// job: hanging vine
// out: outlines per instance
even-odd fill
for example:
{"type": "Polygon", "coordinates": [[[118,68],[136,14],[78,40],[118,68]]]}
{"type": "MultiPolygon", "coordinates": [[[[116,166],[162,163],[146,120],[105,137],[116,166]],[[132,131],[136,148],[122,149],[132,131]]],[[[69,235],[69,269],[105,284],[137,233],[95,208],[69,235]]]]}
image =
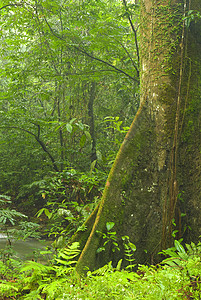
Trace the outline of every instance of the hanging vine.
{"type": "Polygon", "coordinates": [[[178,231],[178,238],[180,238],[182,234],[181,231],[181,212],[177,204],[179,191],[178,184],[177,175],[178,153],[178,149],[183,125],[184,121],[184,117],[187,104],[188,97],[190,84],[191,70],[191,62],[190,60],[189,73],[187,83],[187,88],[186,93],[183,110],[183,115],[181,115],[182,95],[183,81],[185,65],[187,57],[187,36],[186,21],[185,23],[187,13],[190,9],[190,3],[187,10],[187,3],[185,0],[183,12],[183,16],[182,33],[180,46],[181,50],[180,55],[180,63],[179,76],[178,93],[176,103],[175,123],[174,128],[174,134],[173,143],[170,156],[169,169],[170,173],[168,187],[169,185],[169,194],[166,196],[169,197],[169,205],[167,205],[167,197],[164,206],[163,226],[162,231],[162,239],[161,243],[163,249],[171,245],[172,237],[172,224],[176,214],[177,216],[176,224],[178,231]]]}

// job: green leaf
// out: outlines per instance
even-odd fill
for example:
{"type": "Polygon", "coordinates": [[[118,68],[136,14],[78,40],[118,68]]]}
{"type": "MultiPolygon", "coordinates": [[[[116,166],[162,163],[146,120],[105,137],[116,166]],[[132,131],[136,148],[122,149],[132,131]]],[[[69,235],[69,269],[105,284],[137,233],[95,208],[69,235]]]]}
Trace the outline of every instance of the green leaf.
{"type": "Polygon", "coordinates": [[[114,227],[115,223],[113,222],[107,222],[106,225],[107,231],[109,231],[114,227]]]}
{"type": "Polygon", "coordinates": [[[81,149],[85,144],[86,140],[86,136],[87,135],[83,134],[80,140],[80,145],[81,149]]]}
{"type": "Polygon", "coordinates": [[[18,291],[19,289],[16,287],[12,285],[9,284],[11,283],[0,283],[0,288],[1,292],[5,292],[6,290],[7,293],[11,291],[12,290],[18,291]]]}
{"type": "Polygon", "coordinates": [[[77,118],[74,118],[70,120],[69,124],[72,125],[73,123],[76,119],[77,118]]]}
{"type": "Polygon", "coordinates": [[[71,124],[69,123],[67,123],[66,126],[67,131],[70,133],[72,133],[73,128],[71,124]]]}
{"type": "Polygon", "coordinates": [[[180,258],[181,256],[181,259],[186,260],[188,260],[188,256],[187,253],[183,253],[179,252],[178,254],[180,258]]]}
{"type": "Polygon", "coordinates": [[[162,264],[166,264],[172,267],[174,267],[178,266],[178,264],[179,260],[177,259],[172,260],[172,259],[169,258],[164,260],[163,259],[162,264]]]}
{"type": "Polygon", "coordinates": [[[48,209],[44,208],[44,212],[46,216],[50,219],[52,216],[52,214],[48,209]]]}
{"type": "Polygon", "coordinates": [[[175,240],[174,243],[177,250],[179,252],[186,254],[186,252],[184,248],[179,242],[180,241],[175,240]]]}
{"type": "Polygon", "coordinates": [[[36,215],[38,217],[40,217],[42,213],[46,213],[44,214],[50,219],[52,217],[52,213],[46,208],[41,208],[43,209],[40,209],[36,215]]]}
{"type": "Polygon", "coordinates": [[[69,265],[77,263],[76,259],[75,261],[69,261],[58,259],[56,258],[55,260],[59,263],[66,266],[70,266],[69,265]]]}
{"type": "Polygon", "coordinates": [[[91,136],[89,132],[90,131],[85,131],[84,133],[88,141],[91,141],[91,136]]]}
{"type": "Polygon", "coordinates": [[[186,247],[189,253],[191,254],[193,251],[192,247],[188,244],[185,244],[186,247]]]}
{"type": "Polygon", "coordinates": [[[40,251],[40,254],[43,255],[52,254],[52,251],[48,250],[43,250],[45,251],[40,251]]]}
{"type": "Polygon", "coordinates": [[[163,253],[161,254],[169,255],[171,257],[178,257],[178,255],[175,251],[170,248],[169,248],[165,250],[163,250],[163,251],[159,253],[159,254],[163,253]]]}
{"type": "MultiPolygon", "coordinates": [[[[1,198],[8,200],[4,202],[8,203],[11,203],[11,201],[8,201],[12,198],[10,196],[4,195],[0,195],[0,199],[1,198]]],[[[3,203],[4,201],[5,200],[1,200],[3,203]]]]}
{"type": "Polygon", "coordinates": [[[44,208],[43,208],[39,210],[36,214],[37,217],[39,218],[44,211],[44,208]]]}
{"type": "Polygon", "coordinates": [[[56,131],[62,127],[63,125],[64,124],[60,122],[60,124],[55,128],[55,132],[56,131]]]}
{"type": "Polygon", "coordinates": [[[80,130],[84,130],[84,124],[80,122],[76,122],[78,123],[74,123],[79,127],[80,130]]]}
{"type": "Polygon", "coordinates": [[[95,168],[97,161],[98,160],[94,160],[91,164],[90,170],[91,174],[92,172],[95,168]]]}
{"type": "Polygon", "coordinates": [[[103,247],[99,247],[96,252],[99,253],[106,250],[105,249],[104,247],[103,247]]]}
{"type": "Polygon", "coordinates": [[[120,259],[117,264],[116,270],[119,271],[120,271],[122,262],[122,259],[120,259]]]}
{"type": "Polygon", "coordinates": [[[136,250],[136,248],[135,244],[134,244],[130,242],[129,241],[128,245],[133,252],[137,251],[136,250]]]}

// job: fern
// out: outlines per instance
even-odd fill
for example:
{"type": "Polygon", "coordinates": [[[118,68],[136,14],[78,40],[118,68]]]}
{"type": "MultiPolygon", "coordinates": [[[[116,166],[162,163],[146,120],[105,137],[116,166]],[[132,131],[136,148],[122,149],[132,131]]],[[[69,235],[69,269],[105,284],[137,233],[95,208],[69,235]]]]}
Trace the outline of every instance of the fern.
{"type": "Polygon", "coordinates": [[[42,299],[38,295],[44,294],[48,296],[47,300],[48,299],[55,299],[58,290],[63,288],[63,283],[67,281],[75,268],[76,261],[75,258],[79,254],[80,250],[78,248],[80,243],[73,243],[73,244],[59,251],[52,261],[52,265],[44,265],[33,261],[29,261],[21,268],[20,272],[24,274],[25,277],[23,282],[24,286],[23,290],[27,292],[28,291],[32,291],[23,299],[42,299]]]}
{"type": "Polygon", "coordinates": [[[89,275],[87,276],[94,275],[98,275],[100,276],[105,275],[105,274],[113,271],[112,262],[111,260],[110,262],[97,270],[96,270],[92,272],[89,271],[87,274],[89,275]]]}
{"type": "MultiPolygon", "coordinates": [[[[11,283],[9,282],[5,283],[0,283],[0,296],[7,296],[7,297],[11,295],[13,295],[18,292],[18,288],[11,283]]],[[[2,297],[1,299],[3,299],[2,297]]]]}
{"type": "Polygon", "coordinates": [[[21,268],[20,272],[29,272],[33,273],[33,271],[39,274],[42,273],[44,274],[53,269],[52,267],[43,265],[43,264],[35,262],[36,261],[27,261],[23,267],[21,268]]]}
{"type": "Polygon", "coordinates": [[[73,259],[79,255],[80,251],[78,248],[79,247],[79,243],[77,242],[75,242],[67,248],[65,248],[59,251],[58,254],[58,258],[55,258],[56,261],[61,264],[65,266],[69,266],[74,264],[78,261],[74,260],[73,259]]]}
{"type": "Polygon", "coordinates": [[[170,256],[170,258],[168,258],[162,261],[162,264],[168,265],[168,266],[180,269],[181,275],[186,279],[188,283],[183,287],[179,290],[184,293],[191,294],[192,292],[199,293],[201,288],[201,279],[200,281],[201,273],[201,245],[200,241],[196,246],[193,242],[190,244],[186,244],[187,252],[184,248],[179,241],[175,240],[175,247],[165,250],[161,253],[163,253],[170,256]]]}
{"type": "Polygon", "coordinates": [[[23,299],[28,300],[37,300],[35,299],[39,300],[42,300],[43,299],[40,295],[40,291],[36,290],[35,290],[31,292],[27,295],[23,297],[23,299]]]}
{"type": "Polygon", "coordinates": [[[56,296],[60,294],[60,292],[63,288],[63,286],[65,286],[67,280],[65,279],[67,278],[61,278],[56,280],[51,282],[52,283],[46,283],[39,286],[38,291],[39,291],[47,296],[47,299],[56,299],[56,296]]]}

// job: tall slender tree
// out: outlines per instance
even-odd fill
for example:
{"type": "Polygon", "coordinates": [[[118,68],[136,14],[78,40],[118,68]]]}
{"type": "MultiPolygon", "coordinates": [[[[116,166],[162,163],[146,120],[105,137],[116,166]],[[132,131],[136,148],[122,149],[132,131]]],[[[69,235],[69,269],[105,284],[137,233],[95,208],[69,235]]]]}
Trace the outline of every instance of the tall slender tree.
{"type": "Polygon", "coordinates": [[[201,77],[201,53],[200,49],[201,23],[200,15],[201,11],[201,2],[197,0],[141,0],[141,25],[140,46],[141,68],[141,106],[122,144],[108,178],[100,204],[86,222],[87,230],[74,236],[72,240],[79,240],[82,250],[77,267],[78,272],[82,273],[86,267],[93,269],[111,260],[115,262],[123,256],[123,246],[120,251],[113,253],[112,243],[108,243],[105,250],[97,254],[97,250],[103,243],[102,236],[96,232],[106,232],[106,222],[115,222],[115,230],[120,242],[121,236],[127,235],[137,248],[136,255],[136,262],[156,261],[157,254],[161,249],[171,245],[174,237],[178,238],[182,236],[187,240],[197,241],[201,233],[200,201],[201,195],[200,113],[201,103],[200,99],[201,77]]]}

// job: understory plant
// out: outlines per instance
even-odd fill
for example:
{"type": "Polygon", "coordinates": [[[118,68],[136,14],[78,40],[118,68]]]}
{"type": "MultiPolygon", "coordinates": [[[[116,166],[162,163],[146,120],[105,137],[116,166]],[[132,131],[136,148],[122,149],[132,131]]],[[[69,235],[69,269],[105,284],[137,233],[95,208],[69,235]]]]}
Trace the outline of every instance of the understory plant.
{"type": "MultiPolygon", "coordinates": [[[[47,261],[42,263],[33,260],[24,262],[14,258],[10,237],[15,236],[25,239],[30,236],[37,237],[36,227],[34,223],[26,221],[22,221],[26,216],[8,207],[11,203],[9,197],[1,195],[0,200],[1,207],[0,214],[2,229],[8,236],[8,248],[1,250],[0,263],[0,299],[4,300],[11,299],[24,299],[28,300],[43,299],[51,300],[96,299],[128,299],[166,300],[177,299],[200,299],[201,289],[201,241],[197,245],[192,242],[183,246],[180,241],[174,240],[174,247],[163,250],[160,254],[165,256],[161,263],[155,266],[139,265],[134,265],[136,246],[130,242],[128,235],[121,238],[124,249],[124,256],[114,267],[111,261],[101,268],[92,272],[89,270],[86,277],[80,277],[76,270],[77,259],[80,253],[79,247],[79,243],[74,243],[66,247],[64,242],[58,247],[56,252],[49,249],[41,251],[41,255],[52,258],[47,261]],[[127,261],[128,265],[125,269],[123,266],[123,260],[127,261]],[[132,271],[134,266],[136,271],[132,271]],[[17,229],[18,234],[14,231],[17,229]]],[[[114,230],[115,222],[106,222],[106,233],[96,232],[103,237],[103,246],[99,248],[98,252],[105,251],[106,247],[110,247],[113,252],[120,250],[119,241],[114,230]]],[[[74,218],[73,211],[70,211],[68,206],[61,202],[57,207],[56,212],[44,208],[41,213],[50,214],[50,221],[55,213],[74,218]]],[[[60,232],[59,238],[67,233],[65,232],[60,232]]]]}
{"type": "MultiPolygon", "coordinates": [[[[18,240],[24,240],[24,241],[28,238],[34,238],[39,239],[40,235],[38,230],[40,226],[36,223],[31,222],[27,220],[27,216],[12,208],[12,202],[9,196],[5,195],[0,195],[0,232],[6,240],[5,247],[0,249],[0,258],[3,263],[7,263],[8,261],[15,253],[13,246],[13,241],[18,240]]],[[[10,260],[9,263],[10,265],[10,260]]]]}
{"type": "Polygon", "coordinates": [[[105,179],[105,174],[96,170],[92,170],[88,173],[83,173],[71,168],[64,169],[64,171],[46,179],[42,190],[41,191],[42,196],[46,201],[46,206],[38,211],[37,217],[44,219],[44,215],[47,217],[48,221],[46,221],[45,231],[48,236],[55,239],[55,247],[59,248],[64,246],[66,240],[74,234],[78,230],[84,230],[83,224],[85,220],[90,214],[95,207],[101,195],[105,179]]]}
{"type": "Polygon", "coordinates": [[[29,237],[34,238],[40,238],[40,234],[37,230],[39,229],[39,225],[36,223],[31,222],[27,220],[28,218],[26,215],[16,210],[12,207],[12,202],[10,197],[6,195],[0,195],[0,230],[1,232],[6,234],[9,243],[11,243],[10,238],[11,240],[11,237],[15,239],[22,239],[24,240],[29,237]]]}
{"type": "Polygon", "coordinates": [[[192,243],[184,248],[179,241],[175,241],[175,247],[163,251],[162,254],[168,257],[164,259],[161,263],[155,266],[139,265],[137,271],[126,270],[122,268],[122,261],[121,259],[115,268],[111,262],[96,271],[88,271],[87,276],[82,278],[76,272],[76,259],[79,254],[79,243],[74,243],[69,247],[58,251],[51,262],[46,265],[31,261],[27,262],[16,272],[13,280],[5,280],[0,283],[1,289],[0,295],[1,299],[17,299],[46,299],[50,300],[85,299],[128,299],[150,300],[195,299],[200,299],[201,287],[201,243],[196,244],[192,243]]]}
{"type": "MultiPolygon", "coordinates": [[[[116,231],[113,229],[116,223],[112,222],[107,222],[106,225],[106,232],[101,232],[97,230],[96,233],[102,237],[103,241],[103,245],[97,249],[97,254],[102,252],[106,250],[106,247],[110,247],[110,248],[112,252],[119,251],[120,251],[120,247],[119,242],[116,231]]],[[[134,260],[135,260],[134,255],[134,254],[136,250],[136,246],[131,242],[129,237],[127,236],[122,236],[121,238],[123,245],[124,251],[124,256],[121,260],[122,262],[123,258],[126,262],[126,269],[131,269],[135,267],[134,260]]]]}

